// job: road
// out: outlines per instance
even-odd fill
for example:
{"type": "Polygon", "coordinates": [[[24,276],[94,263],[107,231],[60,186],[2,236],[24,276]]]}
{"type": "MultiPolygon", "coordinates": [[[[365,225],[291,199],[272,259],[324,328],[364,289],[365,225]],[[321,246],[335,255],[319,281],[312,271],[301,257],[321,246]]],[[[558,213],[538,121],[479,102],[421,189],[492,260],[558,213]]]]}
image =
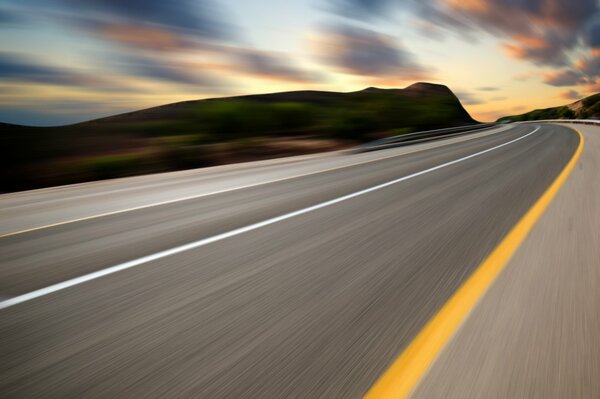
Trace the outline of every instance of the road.
{"type": "Polygon", "coordinates": [[[600,188],[597,183],[600,172],[600,127],[575,125],[585,136],[585,147],[575,169],[545,213],[487,294],[481,301],[439,358],[414,394],[413,398],[600,398],[600,246],[600,188]]]}
{"type": "MultiPolygon", "coordinates": [[[[336,153],[110,181],[0,196],[2,221],[0,288],[0,389],[3,398],[62,397],[350,398],[363,396],[554,181],[579,147],[581,138],[566,126],[526,123],[429,143],[361,154],[336,153]]],[[[414,393],[419,397],[437,397],[457,375],[446,350],[414,393]]],[[[479,334],[483,326],[472,322],[521,256],[520,251],[448,346],[456,348],[462,335],[471,330],[479,334]]],[[[587,375],[600,376],[598,363],[587,375]]],[[[538,279],[549,278],[542,270],[534,271],[538,279]]],[[[503,311],[490,307],[487,316],[503,311]]],[[[552,276],[566,273],[558,266],[552,276]]],[[[546,242],[556,248],[557,237],[546,242]]],[[[535,237],[535,229],[522,249],[535,237]]]]}

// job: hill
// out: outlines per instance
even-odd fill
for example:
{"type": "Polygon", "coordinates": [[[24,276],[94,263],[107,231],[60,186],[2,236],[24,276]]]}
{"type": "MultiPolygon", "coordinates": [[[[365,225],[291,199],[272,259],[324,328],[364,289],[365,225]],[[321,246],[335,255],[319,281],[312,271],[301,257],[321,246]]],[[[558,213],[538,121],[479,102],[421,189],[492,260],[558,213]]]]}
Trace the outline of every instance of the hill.
{"type": "Polygon", "coordinates": [[[342,148],[360,142],[406,132],[476,123],[447,86],[425,83],[416,83],[404,89],[383,89],[373,88],[347,93],[316,91],[298,91],[179,102],[62,127],[34,127],[0,124],[0,142],[2,149],[2,192],[108,178],[189,168],[342,148]]]}
{"type": "Polygon", "coordinates": [[[498,119],[498,122],[509,121],[513,122],[520,121],[536,120],[555,119],[600,119],[600,93],[598,93],[564,106],[553,107],[542,109],[538,109],[519,115],[506,116],[498,119]]]}

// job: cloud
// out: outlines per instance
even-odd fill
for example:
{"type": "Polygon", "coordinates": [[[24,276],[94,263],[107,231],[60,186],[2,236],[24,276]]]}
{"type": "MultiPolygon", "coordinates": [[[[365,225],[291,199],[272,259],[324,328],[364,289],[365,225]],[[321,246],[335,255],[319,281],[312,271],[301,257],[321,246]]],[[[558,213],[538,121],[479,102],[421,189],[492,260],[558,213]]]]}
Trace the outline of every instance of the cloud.
{"type": "Polygon", "coordinates": [[[228,85],[227,79],[223,76],[243,76],[264,79],[306,83],[312,83],[324,81],[321,74],[294,67],[292,61],[281,54],[242,48],[225,46],[218,49],[218,54],[224,58],[223,62],[203,63],[188,63],[141,54],[130,54],[119,56],[117,62],[111,62],[110,66],[120,71],[133,75],[175,84],[192,85],[213,89],[220,89],[228,85]]]}
{"type": "Polygon", "coordinates": [[[390,10],[395,4],[394,0],[332,0],[330,10],[341,15],[351,18],[365,18],[378,17],[384,15],[386,11],[390,10]]]}
{"type": "Polygon", "coordinates": [[[465,1],[455,0],[432,0],[419,2],[411,0],[395,2],[406,9],[411,10],[417,17],[438,28],[468,36],[476,31],[485,32],[503,40],[502,49],[511,57],[530,62],[539,66],[548,66],[556,69],[545,74],[544,80],[547,84],[558,86],[583,85],[589,88],[596,87],[600,72],[600,2],[596,0],[474,0],[465,1]],[[574,65],[573,53],[587,54],[583,60],[574,65]]]}
{"type": "Polygon", "coordinates": [[[10,53],[0,53],[0,79],[3,80],[39,83],[53,85],[66,85],[77,86],[92,82],[94,80],[82,75],[69,70],[57,67],[44,66],[29,58],[10,53]]]}
{"type": "Polygon", "coordinates": [[[120,24],[143,27],[152,27],[171,31],[183,36],[192,36],[213,39],[223,39],[231,36],[231,27],[226,23],[220,8],[210,0],[195,1],[191,0],[174,0],[170,1],[160,0],[55,0],[58,4],[62,5],[71,13],[85,17],[82,21],[93,21],[106,24],[120,24]]]}
{"type": "Polygon", "coordinates": [[[564,86],[587,85],[592,86],[596,84],[598,79],[600,76],[600,55],[595,55],[591,57],[585,57],[579,60],[572,68],[549,72],[544,75],[544,82],[553,86],[564,86]]]}
{"type": "Polygon", "coordinates": [[[327,0],[339,14],[361,20],[369,20],[375,18],[387,18],[395,9],[410,12],[418,19],[437,28],[457,33],[467,38],[475,37],[474,32],[486,32],[505,41],[503,48],[512,57],[530,61],[538,65],[565,66],[569,65],[569,54],[582,40],[592,47],[597,47],[600,40],[600,7],[597,0],[516,0],[429,0],[425,1],[411,0],[327,0]]]}
{"type": "Polygon", "coordinates": [[[244,48],[230,48],[223,49],[223,53],[233,58],[233,64],[239,66],[236,68],[231,68],[243,74],[251,75],[256,77],[269,79],[303,83],[315,83],[324,81],[324,76],[320,73],[308,71],[304,69],[294,66],[294,62],[283,54],[244,48]]]}
{"type": "MultiPolygon", "coordinates": [[[[25,2],[18,0],[5,0],[0,9],[0,23],[29,27],[32,21],[73,36],[85,36],[88,49],[75,53],[78,59],[85,58],[86,69],[76,69],[47,64],[40,58],[0,53],[0,82],[8,82],[10,87],[22,87],[26,92],[20,98],[31,97],[25,102],[12,101],[13,109],[27,109],[21,122],[30,117],[32,121],[67,121],[55,115],[61,112],[66,115],[75,108],[59,100],[76,96],[83,98],[112,92],[101,97],[107,104],[112,104],[126,97],[130,100],[118,110],[125,110],[156,102],[156,96],[171,92],[180,95],[226,93],[239,78],[270,80],[298,83],[323,83],[328,75],[301,67],[286,54],[257,49],[250,45],[220,3],[211,0],[32,0],[25,2]],[[43,101],[57,105],[51,111],[37,112],[35,102],[35,86],[42,85],[66,86],[69,90],[57,90],[43,101]],[[160,94],[152,83],[159,84],[160,94]]],[[[77,110],[88,117],[101,113],[101,107],[93,106],[89,115],[86,110],[77,110]]]]}
{"type": "Polygon", "coordinates": [[[96,92],[141,93],[145,91],[140,88],[132,85],[122,80],[116,79],[110,76],[95,74],[89,71],[78,70],[57,66],[49,66],[34,58],[12,53],[0,52],[0,82],[13,82],[29,84],[37,84],[68,87],[85,90],[92,90],[96,92]]]}
{"type": "MultiPolygon", "coordinates": [[[[206,47],[233,39],[236,29],[228,23],[221,9],[211,0],[169,0],[32,0],[30,5],[13,0],[14,13],[25,15],[32,14],[47,20],[60,23],[61,27],[81,32],[100,41],[95,51],[90,51],[88,57],[91,63],[108,65],[117,69],[119,74],[127,73],[136,78],[140,76],[170,83],[208,87],[213,87],[221,82],[196,71],[190,71],[173,61],[177,55],[164,53],[197,53],[206,47]],[[104,58],[98,62],[100,52],[104,58]]],[[[9,60],[12,67],[11,75],[42,83],[79,84],[82,77],[57,68],[29,65],[9,60]]],[[[105,76],[105,71],[97,67],[98,76],[105,76]]]]}
{"type": "Polygon", "coordinates": [[[501,90],[497,87],[485,86],[483,87],[476,88],[478,89],[476,90],[489,92],[501,90]]]}
{"type": "Polygon", "coordinates": [[[431,71],[418,63],[413,55],[401,45],[400,41],[390,36],[378,33],[374,31],[345,25],[341,25],[325,31],[318,46],[323,59],[331,65],[346,73],[364,76],[368,76],[387,81],[419,80],[431,78],[431,71]]]}
{"type": "Polygon", "coordinates": [[[584,33],[584,37],[586,42],[591,48],[596,49],[600,49],[600,13],[596,12],[595,16],[591,19],[585,28],[584,33]]]}
{"type": "Polygon", "coordinates": [[[593,55],[595,56],[580,59],[576,65],[577,68],[586,76],[591,79],[600,77],[600,54],[593,55]]]}
{"type": "Polygon", "coordinates": [[[268,79],[296,82],[322,82],[323,75],[303,70],[282,54],[257,50],[244,44],[238,28],[230,22],[222,7],[212,0],[175,0],[171,1],[157,0],[36,0],[44,4],[56,4],[62,7],[59,20],[69,27],[83,32],[110,45],[107,49],[108,57],[120,60],[119,71],[177,84],[189,84],[209,87],[222,86],[227,79],[226,73],[268,79]],[[196,70],[188,70],[174,62],[179,56],[198,59],[211,60],[207,62],[196,62],[196,70]],[[221,76],[218,80],[208,75],[218,71],[221,76]],[[207,71],[198,71],[198,65],[204,65],[207,71]]]}
{"type": "Polygon", "coordinates": [[[25,19],[18,13],[16,13],[9,9],[1,8],[0,9],[0,24],[5,25],[16,25],[21,23],[25,21],[25,19]]]}
{"type": "Polygon", "coordinates": [[[581,72],[573,70],[567,70],[563,70],[555,72],[549,72],[544,75],[544,82],[550,85],[559,87],[566,86],[572,86],[584,83],[587,83],[581,72]]]}
{"type": "Polygon", "coordinates": [[[86,20],[84,24],[82,20],[78,20],[75,25],[80,27],[94,36],[125,47],[138,51],[142,50],[159,51],[163,52],[168,51],[175,51],[192,48],[196,45],[186,36],[161,27],[147,26],[121,22],[103,22],[86,20]]]}
{"type": "Polygon", "coordinates": [[[513,58],[530,61],[538,65],[563,66],[568,65],[568,59],[567,52],[575,43],[575,38],[568,36],[563,37],[555,35],[548,34],[548,37],[526,37],[520,36],[514,37],[512,42],[504,43],[502,47],[506,54],[513,58]]]}
{"type": "Polygon", "coordinates": [[[568,90],[560,93],[560,97],[569,100],[577,100],[581,98],[581,96],[577,91],[573,90],[568,90]]]}
{"type": "Polygon", "coordinates": [[[181,85],[192,85],[198,87],[213,88],[223,83],[220,80],[213,77],[204,76],[201,72],[191,70],[184,65],[180,65],[174,62],[159,60],[154,58],[131,54],[131,55],[120,57],[115,65],[122,71],[127,71],[129,74],[181,85]]]}
{"type": "MultiPolygon", "coordinates": [[[[479,0],[465,1],[445,0],[436,2],[444,14],[456,15],[459,22],[452,27],[459,30],[469,27],[485,31],[493,35],[507,40],[504,46],[505,50],[513,57],[527,60],[539,65],[550,65],[557,66],[569,64],[568,52],[576,46],[579,38],[583,36],[583,28],[599,9],[598,4],[596,0],[519,0],[479,0]]],[[[424,8],[426,14],[428,8],[424,8]]]]}
{"type": "MultiPolygon", "coordinates": [[[[178,85],[180,90],[183,85],[210,88],[212,93],[230,84],[229,80],[237,76],[300,83],[312,83],[325,81],[325,74],[305,70],[284,54],[259,50],[248,45],[221,5],[212,0],[169,0],[32,0],[36,8],[13,0],[13,8],[23,15],[33,14],[48,21],[58,22],[63,27],[86,35],[97,40],[98,51],[91,51],[88,56],[91,64],[105,66],[114,72],[178,85]],[[187,63],[179,62],[187,59],[187,63]]],[[[106,72],[97,67],[99,77],[106,72]]]]}
{"type": "Polygon", "coordinates": [[[600,93],[600,81],[596,81],[590,83],[585,86],[585,90],[590,94],[600,93]]]}
{"type": "Polygon", "coordinates": [[[218,43],[237,41],[240,35],[237,27],[230,23],[222,7],[211,0],[174,0],[170,1],[160,0],[34,0],[40,5],[40,9],[50,18],[60,22],[62,26],[84,32],[93,37],[117,46],[126,48],[134,52],[147,51],[163,52],[194,51],[218,43]]]}
{"type": "Polygon", "coordinates": [[[458,91],[454,93],[459,99],[463,105],[479,105],[485,103],[483,100],[472,93],[467,92],[463,91],[458,91]]]}
{"type": "Polygon", "coordinates": [[[117,43],[138,55],[139,59],[146,58],[148,65],[138,62],[140,71],[146,76],[172,81],[178,83],[199,83],[194,74],[176,70],[164,55],[165,52],[178,53],[183,53],[213,60],[203,66],[214,71],[235,73],[243,75],[267,79],[297,82],[317,82],[322,80],[320,75],[295,67],[293,62],[282,54],[259,50],[249,47],[242,47],[235,41],[200,40],[165,29],[161,27],[137,25],[126,23],[94,23],[88,22],[85,28],[102,38],[117,43]]]}

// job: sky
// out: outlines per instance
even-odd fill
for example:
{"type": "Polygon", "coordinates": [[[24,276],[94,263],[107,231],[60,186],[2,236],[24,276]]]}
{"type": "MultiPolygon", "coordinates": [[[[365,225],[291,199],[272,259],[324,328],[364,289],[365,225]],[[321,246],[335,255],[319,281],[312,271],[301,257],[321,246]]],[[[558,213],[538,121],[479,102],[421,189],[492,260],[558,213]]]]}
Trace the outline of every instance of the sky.
{"type": "Polygon", "coordinates": [[[492,121],[501,116],[563,104],[600,91],[600,0],[135,0],[0,0],[0,121],[31,125],[60,125],[184,100],[294,90],[356,91],[366,87],[401,88],[420,81],[444,84],[454,91],[471,115],[481,121],[492,121]]]}

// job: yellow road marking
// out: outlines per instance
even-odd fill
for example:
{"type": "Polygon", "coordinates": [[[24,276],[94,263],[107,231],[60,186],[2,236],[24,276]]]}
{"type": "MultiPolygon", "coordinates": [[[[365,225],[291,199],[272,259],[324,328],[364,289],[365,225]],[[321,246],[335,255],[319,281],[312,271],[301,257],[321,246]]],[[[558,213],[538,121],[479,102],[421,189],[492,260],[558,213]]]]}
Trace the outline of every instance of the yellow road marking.
{"type": "Polygon", "coordinates": [[[573,128],[578,133],[580,140],[578,147],[570,160],[554,181],[537,201],[510,231],[499,244],[429,322],[365,395],[365,399],[376,399],[405,398],[409,396],[442,350],[468,315],[508,262],[556,195],[573,169],[582,152],[584,144],[584,138],[580,131],[573,128]]]}

